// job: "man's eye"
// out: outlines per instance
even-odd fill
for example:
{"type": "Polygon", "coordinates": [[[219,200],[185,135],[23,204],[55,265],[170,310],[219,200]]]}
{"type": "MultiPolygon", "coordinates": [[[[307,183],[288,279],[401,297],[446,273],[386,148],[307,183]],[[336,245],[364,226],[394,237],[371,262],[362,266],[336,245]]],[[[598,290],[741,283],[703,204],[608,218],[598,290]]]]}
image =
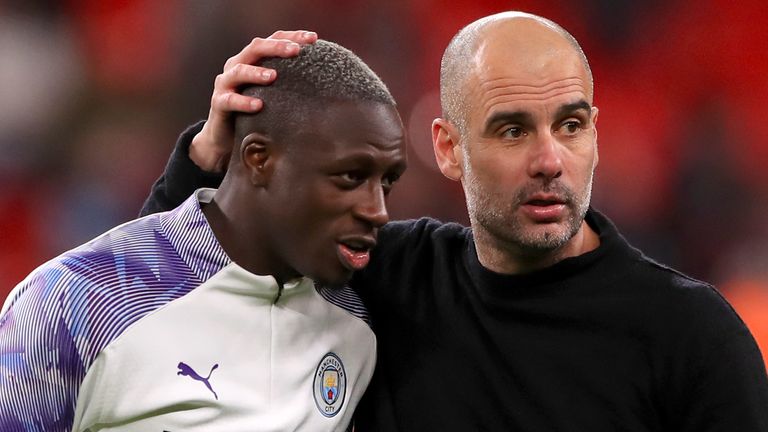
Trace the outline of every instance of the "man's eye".
{"type": "Polygon", "coordinates": [[[369,174],[363,171],[354,170],[352,171],[340,172],[333,175],[333,180],[337,185],[339,187],[345,189],[352,189],[356,188],[365,182],[368,178],[369,174]]]}
{"type": "Polygon", "coordinates": [[[522,128],[518,127],[508,127],[502,131],[502,137],[507,138],[512,138],[514,139],[522,137],[525,134],[522,128]]]}
{"type": "Polygon", "coordinates": [[[572,135],[576,133],[582,129],[581,121],[574,120],[570,120],[565,122],[561,126],[561,131],[568,135],[572,135]]]}
{"type": "Polygon", "coordinates": [[[356,184],[362,182],[364,179],[364,175],[361,173],[352,171],[354,172],[345,172],[338,175],[344,182],[351,184],[356,184]]]}
{"type": "Polygon", "coordinates": [[[399,175],[390,175],[392,176],[387,176],[382,179],[382,186],[385,192],[386,193],[390,193],[389,192],[393,186],[399,179],[399,175]]]}

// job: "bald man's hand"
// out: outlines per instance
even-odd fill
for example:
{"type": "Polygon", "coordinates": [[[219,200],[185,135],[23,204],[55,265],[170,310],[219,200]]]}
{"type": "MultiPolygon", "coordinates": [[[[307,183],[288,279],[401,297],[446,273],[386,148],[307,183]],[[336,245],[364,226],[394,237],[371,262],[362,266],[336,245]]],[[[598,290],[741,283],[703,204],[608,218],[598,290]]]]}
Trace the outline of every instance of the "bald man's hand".
{"type": "Polygon", "coordinates": [[[241,86],[255,84],[270,84],[276,77],[275,70],[254,66],[258,61],[267,57],[293,57],[299,53],[300,44],[311,44],[317,42],[317,34],[309,31],[278,31],[267,38],[255,38],[240,52],[226,61],[223,72],[216,77],[208,118],[202,130],[194,137],[190,146],[189,157],[202,170],[210,172],[223,172],[226,168],[232,150],[234,134],[233,114],[238,112],[255,113],[261,110],[263,103],[260,99],[240,95],[237,91],[241,86]]]}

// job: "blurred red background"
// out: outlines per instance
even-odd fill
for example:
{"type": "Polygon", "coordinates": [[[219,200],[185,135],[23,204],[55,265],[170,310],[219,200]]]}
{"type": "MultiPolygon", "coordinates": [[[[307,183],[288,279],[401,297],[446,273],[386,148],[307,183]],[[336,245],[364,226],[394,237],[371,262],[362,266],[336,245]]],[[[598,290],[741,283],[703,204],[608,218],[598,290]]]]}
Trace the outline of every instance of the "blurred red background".
{"type": "Polygon", "coordinates": [[[0,0],[0,263],[0,299],[39,264],[135,216],[183,127],[206,116],[213,79],[225,61],[255,36],[266,36],[278,29],[310,29],[357,52],[390,86],[410,133],[410,169],[391,196],[391,212],[397,219],[425,215],[467,223],[461,188],[440,176],[433,160],[429,131],[430,120],[439,115],[438,82],[440,57],[451,36],[464,25],[486,14],[515,9],[541,14],[563,25],[581,42],[592,66],[596,83],[595,104],[600,108],[599,131],[600,164],[596,179],[594,205],[614,219],[627,237],[650,255],[693,276],[715,283],[743,316],[759,340],[763,352],[768,351],[768,135],[768,113],[768,7],[763,1],[687,0],[634,2],[627,0],[570,2],[566,1],[418,0],[365,1],[313,0],[284,1],[122,0],[16,1],[0,0]]]}

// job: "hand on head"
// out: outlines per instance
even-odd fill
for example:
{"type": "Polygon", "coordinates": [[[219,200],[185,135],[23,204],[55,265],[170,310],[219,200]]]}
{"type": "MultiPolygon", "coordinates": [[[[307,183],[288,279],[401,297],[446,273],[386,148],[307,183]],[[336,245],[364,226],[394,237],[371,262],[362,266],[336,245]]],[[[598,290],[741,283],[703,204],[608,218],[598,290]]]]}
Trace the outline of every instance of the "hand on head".
{"type": "Polygon", "coordinates": [[[223,172],[226,168],[232,148],[233,134],[232,115],[238,112],[254,113],[259,111],[264,103],[260,100],[239,94],[238,89],[246,85],[271,83],[277,77],[274,70],[255,66],[261,59],[269,57],[291,57],[299,54],[300,44],[311,44],[317,42],[317,34],[309,31],[278,31],[267,38],[255,38],[237,54],[226,61],[222,72],[215,79],[208,118],[202,130],[194,138],[190,146],[189,155],[192,161],[202,169],[211,172],[223,172]]]}

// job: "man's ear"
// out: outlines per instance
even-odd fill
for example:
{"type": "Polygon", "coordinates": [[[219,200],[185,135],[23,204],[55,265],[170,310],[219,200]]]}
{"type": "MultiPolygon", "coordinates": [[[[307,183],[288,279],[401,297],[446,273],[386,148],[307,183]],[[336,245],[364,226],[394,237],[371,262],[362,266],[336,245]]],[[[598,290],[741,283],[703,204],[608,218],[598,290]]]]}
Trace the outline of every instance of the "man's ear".
{"type": "Polygon", "coordinates": [[[462,168],[463,154],[460,145],[460,135],[455,125],[448,121],[442,118],[436,118],[432,124],[432,134],[433,148],[438,166],[443,175],[452,180],[457,181],[462,178],[462,168]]]}
{"type": "Polygon", "coordinates": [[[258,132],[254,132],[246,136],[243,140],[240,146],[240,155],[243,167],[252,185],[257,186],[266,186],[272,174],[275,156],[274,153],[274,145],[268,137],[258,132]]]}
{"type": "Polygon", "coordinates": [[[596,125],[598,117],[599,111],[597,107],[592,107],[591,111],[592,121],[592,126],[594,129],[595,151],[595,161],[594,165],[597,166],[599,161],[599,153],[597,143],[597,129],[596,125]]]}

